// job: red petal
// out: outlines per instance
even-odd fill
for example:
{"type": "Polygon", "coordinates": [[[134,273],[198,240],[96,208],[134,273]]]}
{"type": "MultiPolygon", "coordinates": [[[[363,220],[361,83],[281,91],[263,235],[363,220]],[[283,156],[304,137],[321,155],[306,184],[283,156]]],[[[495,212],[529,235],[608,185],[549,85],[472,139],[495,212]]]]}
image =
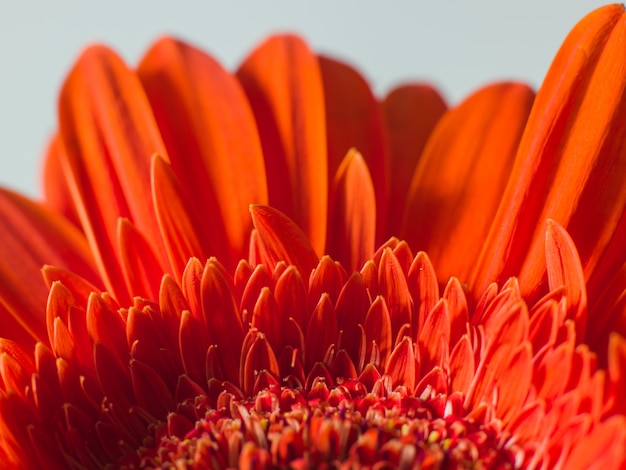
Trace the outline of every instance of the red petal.
{"type": "Polygon", "coordinates": [[[330,256],[339,261],[350,271],[358,270],[365,261],[371,258],[375,249],[377,211],[375,206],[378,201],[366,163],[360,153],[351,148],[338,167],[333,186],[333,199],[330,209],[327,242],[327,252],[330,256]]]}
{"type": "Polygon", "coordinates": [[[626,390],[626,340],[617,334],[612,334],[609,341],[608,364],[608,371],[610,387],[609,390],[609,401],[611,408],[611,413],[626,415],[626,401],[624,398],[624,390],[626,390]]]}
{"type": "Polygon", "coordinates": [[[501,83],[488,86],[472,95],[457,107],[447,112],[437,124],[417,165],[408,193],[402,235],[412,248],[426,251],[436,267],[439,279],[445,283],[452,274],[467,282],[482,247],[509,177],[518,145],[535,94],[525,84],[501,83]]]}
{"type": "Polygon", "coordinates": [[[168,263],[150,197],[150,159],[153,154],[167,155],[148,102],[138,79],[114,52],[102,46],[92,46],[83,53],[68,77],[62,89],[59,104],[60,135],[67,155],[66,174],[78,214],[108,288],[123,302],[125,298],[119,280],[123,279],[116,261],[115,241],[118,217],[128,217],[150,242],[162,264],[168,263]]]}
{"type": "Polygon", "coordinates": [[[83,276],[93,279],[99,279],[92,265],[90,252],[83,236],[73,225],[49,210],[17,194],[0,189],[0,232],[2,236],[0,247],[0,304],[9,315],[5,316],[2,335],[13,338],[23,338],[31,348],[37,340],[46,343],[46,331],[44,315],[48,288],[41,278],[40,271],[44,264],[51,263],[70,269],[83,276]]]}
{"type": "Polygon", "coordinates": [[[447,369],[449,357],[450,331],[450,321],[447,304],[445,300],[440,300],[429,313],[424,324],[418,335],[418,341],[420,353],[420,359],[423,371],[427,371],[437,366],[447,369]]]}
{"type": "Polygon", "coordinates": [[[237,74],[252,107],[257,123],[265,158],[270,204],[290,217],[302,230],[311,243],[318,255],[322,254],[325,244],[327,211],[328,173],[327,167],[324,100],[322,81],[318,61],[303,41],[295,36],[273,36],[260,45],[243,63],[237,74]]]}
{"type": "Polygon", "coordinates": [[[87,327],[91,338],[94,343],[101,343],[114,355],[122,369],[126,369],[128,364],[129,354],[124,322],[118,313],[112,309],[99,295],[92,294],[89,299],[86,312],[87,322],[87,327]]]}
{"type": "MultiPolygon", "coordinates": [[[[370,192],[371,199],[368,211],[378,216],[371,221],[372,246],[375,242],[374,237],[378,232],[377,243],[382,242],[385,228],[389,188],[389,175],[387,151],[381,113],[377,102],[365,79],[354,69],[338,61],[322,56],[319,60],[324,92],[328,158],[328,182],[333,181],[346,152],[353,148],[363,157],[363,167],[372,178],[367,178],[368,187],[362,188],[370,192]]],[[[333,187],[329,199],[329,207],[333,209],[341,198],[337,193],[338,188],[333,187]]],[[[358,184],[352,189],[359,189],[358,184]]],[[[333,242],[330,237],[327,242],[333,242]]],[[[350,264],[346,266],[352,268],[350,264]]]]}
{"type": "Polygon", "coordinates": [[[414,351],[414,345],[409,337],[404,337],[394,349],[389,358],[384,372],[392,378],[393,387],[404,386],[411,393],[415,388],[418,371],[416,371],[416,359],[414,351]]]}
{"type": "Polygon", "coordinates": [[[617,462],[623,463],[626,458],[626,418],[623,416],[614,416],[606,421],[597,425],[591,433],[573,447],[572,451],[565,462],[563,468],[577,470],[581,470],[591,468],[609,468],[614,467],[617,462]]]}
{"type": "Polygon", "coordinates": [[[132,223],[126,219],[119,219],[118,224],[118,240],[120,251],[120,260],[128,291],[134,296],[139,296],[151,299],[157,298],[163,270],[149,244],[142,235],[132,223]]]}
{"type": "Polygon", "coordinates": [[[248,204],[267,204],[268,200],[263,155],[252,111],[239,82],[208,55],[185,43],[169,38],[163,38],[155,43],[139,65],[138,74],[145,89],[168,150],[173,171],[208,216],[196,220],[210,237],[211,254],[219,254],[221,262],[232,267],[246,252],[251,225],[248,213],[248,204]]]}
{"type": "Polygon", "coordinates": [[[313,311],[323,294],[327,294],[331,303],[335,305],[337,301],[339,294],[345,283],[347,278],[347,274],[340,263],[333,261],[329,256],[324,256],[310,276],[309,283],[309,311],[313,311]]]}
{"type": "Polygon", "coordinates": [[[584,275],[575,245],[565,230],[555,222],[548,220],[545,241],[546,265],[549,287],[551,291],[564,285],[567,305],[567,318],[574,320],[576,327],[577,339],[582,342],[585,336],[587,317],[587,305],[586,288],[584,275]]]}
{"type": "Polygon", "coordinates": [[[452,276],[446,286],[442,298],[446,300],[450,317],[450,347],[454,347],[457,342],[466,331],[469,320],[469,312],[465,292],[458,279],[452,276]]]}
{"type": "MultiPolygon", "coordinates": [[[[491,280],[499,281],[519,273],[523,296],[531,299],[541,294],[544,276],[545,220],[553,219],[567,230],[576,244],[587,280],[617,228],[626,204],[626,187],[623,183],[626,152],[626,127],[621,118],[626,110],[626,70],[621,66],[626,34],[626,19],[622,5],[611,5],[595,11],[582,20],[572,31],[557,54],[538,94],[521,142],[510,180],[474,272],[472,290],[479,293],[491,280]]],[[[622,263],[624,257],[624,243],[615,241],[612,262],[622,263]]]]}
{"type": "Polygon", "coordinates": [[[245,286],[241,299],[239,308],[241,313],[244,324],[248,324],[253,314],[255,306],[263,288],[272,286],[272,279],[264,264],[257,265],[245,286]]]}
{"type": "MultiPolygon", "coordinates": [[[[275,287],[274,294],[280,313],[281,321],[286,322],[288,318],[293,318],[300,328],[303,329],[308,325],[309,315],[306,304],[306,298],[307,294],[304,282],[300,273],[295,267],[291,266],[285,270],[278,280],[275,287]]],[[[288,340],[289,344],[295,345],[292,340],[288,340]]]]}
{"type": "Polygon", "coordinates": [[[364,324],[364,329],[366,341],[366,346],[365,363],[372,363],[378,367],[384,366],[391,351],[393,338],[392,333],[392,326],[389,312],[384,298],[379,296],[373,302],[366,316],[364,324]]]}
{"type": "Polygon", "coordinates": [[[392,328],[392,335],[395,337],[400,329],[404,324],[412,325],[412,320],[413,300],[410,293],[405,275],[400,264],[392,252],[389,248],[384,251],[379,264],[378,277],[378,282],[379,292],[385,299],[389,312],[392,328]]]}
{"type": "Polygon", "coordinates": [[[413,328],[417,327],[417,331],[413,331],[414,334],[422,328],[428,314],[439,300],[439,287],[436,275],[433,267],[426,253],[420,251],[415,258],[409,270],[407,278],[407,283],[412,298],[415,303],[414,307],[415,315],[414,314],[413,328]]]}
{"type": "MultiPolygon", "coordinates": [[[[171,167],[162,157],[155,155],[152,160],[151,174],[152,188],[152,197],[159,225],[166,248],[169,261],[176,279],[180,278],[189,258],[194,257],[205,260],[212,251],[215,231],[210,232],[204,231],[204,226],[198,223],[202,219],[197,211],[199,201],[193,201],[179,182],[171,167]]],[[[228,252],[214,252],[215,255],[224,255],[229,261],[228,252]]]]}
{"type": "Polygon", "coordinates": [[[336,344],[338,336],[337,323],[335,310],[327,294],[322,294],[318,304],[312,314],[305,333],[305,366],[309,371],[316,362],[323,362],[330,346],[336,344]]]}
{"type": "Polygon", "coordinates": [[[297,267],[305,280],[318,263],[317,257],[304,233],[286,216],[272,207],[254,205],[250,207],[253,223],[265,248],[268,259],[261,261],[273,270],[275,265],[281,260],[297,267]]]}
{"type": "Polygon", "coordinates": [[[467,395],[470,386],[475,374],[475,364],[474,355],[468,335],[463,335],[450,354],[450,370],[449,374],[450,380],[450,385],[449,389],[451,393],[459,391],[467,395]]]}
{"type": "Polygon", "coordinates": [[[244,330],[239,311],[232,292],[232,285],[224,276],[216,261],[212,259],[206,263],[201,282],[202,308],[205,320],[212,342],[218,346],[220,352],[219,356],[225,373],[231,382],[236,383],[238,376],[237,372],[239,365],[240,352],[244,336],[244,330]]]}
{"type": "Polygon", "coordinates": [[[164,419],[168,412],[174,411],[174,400],[165,383],[159,374],[150,366],[140,361],[134,360],[130,360],[130,370],[133,389],[138,404],[156,419],[164,419]]]}
{"type": "Polygon", "coordinates": [[[206,384],[207,380],[206,368],[204,363],[198,358],[205,358],[209,344],[208,334],[205,326],[188,311],[184,311],[181,316],[179,334],[179,349],[182,362],[185,373],[195,382],[199,384],[206,384]]]}
{"type": "Polygon", "coordinates": [[[384,238],[399,234],[405,209],[410,182],[427,141],[437,122],[446,110],[446,105],[443,99],[437,91],[429,85],[411,84],[396,88],[389,92],[382,104],[383,115],[389,139],[390,153],[390,190],[386,233],[384,238]]]}
{"type": "Polygon", "coordinates": [[[264,287],[261,291],[253,310],[252,319],[252,326],[265,334],[270,345],[277,351],[281,351],[284,344],[284,336],[283,329],[287,329],[288,324],[288,319],[279,318],[279,311],[277,303],[271,291],[268,287],[264,287]]]}
{"type": "Polygon", "coordinates": [[[279,377],[279,373],[278,363],[272,348],[263,334],[259,333],[255,338],[250,348],[247,353],[243,367],[241,371],[242,378],[240,378],[244,393],[251,395],[254,390],[254,386],[258,374],[264,370],[270,372],[275,377],[279,377]]]}
{"type": "Polygon", "coordinates": [[[522,344],[506,369],[502,371],[500,376],[496,380],[499,394],[496,409],[499,416],[506,422],[518,413],[523,405],[531,389],[533,370],[532,353],[530,345],[527,341],[526,343],[522,344]]]}

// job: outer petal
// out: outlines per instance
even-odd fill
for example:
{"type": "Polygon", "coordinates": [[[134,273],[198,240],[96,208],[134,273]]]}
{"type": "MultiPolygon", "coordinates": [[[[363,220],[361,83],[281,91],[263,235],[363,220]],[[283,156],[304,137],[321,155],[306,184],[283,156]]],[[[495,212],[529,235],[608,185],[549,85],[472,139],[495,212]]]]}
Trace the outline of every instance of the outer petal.
{"type": "Polygon", "coordinates": [[[1,336],[18,340],[31,341],[36,340],[48,344],[45,322],[45,310],[48,288],[39,272],[45,263],[51,263],[72,270],[89,279],[98,279],[85,238],[73,225],[49,210],[23,197],[6,190],[0,189],[0,232],[3,238],[0,247],[0,309],[3,313],[1,336]]]}
{"type": "Polygon", "coordinates": [[[430,86],[421,84],[412,84],[398,87],[389,92],[382,104],[383,116],[387,131],[389,147],[389,170],[390,174],[389,189],[389,201],[385,239],[399,234],[410,182],[427,141],[439,120],[447,109],[446,103],[438,92],[430,86]]]}
{"type": "MultiPolygon", "coordinates": [[[[381,113],[377,102],[364,78],[354,69],[338,61],[322,56],[319,60],[324,92],[328,158],[328,181],[332,181],[347,152],[352,148],[356,149],[363,157],[371,176],[375,194],[375,206],[377,217],[377,244],[384,240],[384,228],[387,217],[387,207],[389,188],[389,163],[381,113]]],[[[335,203],[334,199],[335,193],[332,187],[329,199],[331,210],[335,203]]]]}
{"type": "Polygon", "coordinates": [[[325,245],[327,210],[328,178],[324,113],[324,99],[321,76],[318,61],[302,40],[294,36],[275,36],[260,45],[242,65],[237,74],[251,104],[257,123],[265,158],[270,204],[290,217],[303,231],[318,254],[322,254],[325,245]]]}
{"type": "Polygon", "coordinates": [[[502,83],[484,88],[447,113],[439,122],[430,138],[413,176],[406,205],[402,234],[413,249],[426,251],[436,267],[440,281],[445,282],[453,274],[463,281],[467,280],[490,227],[508,178],[534,95],[524,84],[502,83]]]}
{"type": "MultiPolygon", "coordinates": [[[[491,281],[504,279],[519,272],[521,291],[527,298],[539,295],[545,274],[544,253],[544,221],[550,217],[567,230],[578,248],[586,279],[590,276],[619,224],[626,205],[626,187],[623,183],[626,167],[626,128],[623,117],[626,112],[626,70],[623,66],[626,40],[626,18],[623,5],[611,5],[597,10],[586,17],[573,29],[555,58],[537,98],[518,151],[512,175],[473,276],[473,290],[478,293],[491,281]]],[[[619,267],[625,253],[624,243],[620,241],[618,250],[612,253],[619,267]]]]}
{"type": "Polygon", "coordinates": [[[204,216],[198,221],[206,226],[206,232],[211,235],[212,255],[218,255],[223,263],[234,266],[237,260],[246,254],[251,224],[248,212],[248,204],[267,204],[267,189],[262,150],[253,114],[239,82],[222,68],[214,59],[201,51],[180,41],[165,37],[153,45],[138,67],[138,74],[147,94],[169,154],[172,167],[184,187],[194,195],[194,202],[201,207],[204,216]]]}
{"type": "Polygon", "coordinates": [[[76,210],[93,251],[107,288],[113,291],[121,302],[126,297],[119,265],[116,260],[116,230],[118,217],[125,217],[132,221],[150,242],[162,265],[168,265],[150,197],[150,157],[154,154],[167,155],[149,105],[139,81],[116,54],[103,46],[92,46],[83,53],[63,86],[59,102],[60,133],[67,157],[64,167],[76,210]]]}

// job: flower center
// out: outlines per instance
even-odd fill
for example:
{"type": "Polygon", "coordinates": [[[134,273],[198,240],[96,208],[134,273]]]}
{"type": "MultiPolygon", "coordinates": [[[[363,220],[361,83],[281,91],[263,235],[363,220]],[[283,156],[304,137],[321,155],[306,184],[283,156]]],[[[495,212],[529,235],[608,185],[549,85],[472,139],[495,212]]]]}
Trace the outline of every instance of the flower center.
{"type": "Polygon", "coordinates": [[[156,447],[139,451],[140,464],[146,467],[177,468],[356,468],[373,466],[377,468],[520,468],[524,453],[501,428],[497,420],[486,420],[487,412],[468,416],[464,411],[460,393],[447,396],[427,390],[416,398],[401,387],[391,392],[385,385],[384,377],[370,392],[358,380],[348,381],[329,390],[322,380],[317,380],[309,392],[276,386],[262,391],[251,399],[237,400],[228,391],[221,394],[216,407],[204,407],[205,400],[197,398],[192,408],[199,417],[192,428],[183,435],[165,434],[156,447]]]}

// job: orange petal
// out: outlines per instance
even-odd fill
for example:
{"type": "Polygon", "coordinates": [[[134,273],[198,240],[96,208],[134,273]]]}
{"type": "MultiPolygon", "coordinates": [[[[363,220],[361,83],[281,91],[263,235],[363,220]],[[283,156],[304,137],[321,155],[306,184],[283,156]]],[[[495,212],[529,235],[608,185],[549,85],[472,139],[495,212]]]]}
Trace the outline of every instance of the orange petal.
{"type": "Polygon", "coordinates": [[[237,370],[239,365],[239,356],[244,335],[244,329],[239,311],[232,292],[232,280],[227,279],[223,274],[217,261],[210,259],[205,266],[200,286],[202,307],[205,323],[209,330],[209,335],[212,340],[219,348],[223,367],[228,379],[234,384],[238,378],[237,370]]]}
{"type": "Polygon", "coordinates": [[[390,249],[388,248],[384,250],[379,266],[378,275],[378,282],[379,292],[384,298],[388,307],[392,328],[392,334],[395,338],[402,326],[406,324],[411,325],[413,313],[413,300],[410,293],[405,275],[397,259],[390,249]]]}
{"type": "Polygon", "coordinates": [[[102,344],[116,359],[121,370],[127,370],[128,354],[128,347],[124,322],[118,312],[115,311],[98,295],[94,293],[90,295],[86,313],[88,331],[93,343],[102,344]]]}
{"type": "Polygon", "coordinates": [[[158,261],[149,244],[142,235],[132,223],[126,219],[120,218],[118,224],[118,236],[120,252],[120,260],[128,290],[134,296],[140,296],[149,299],[157,299],[163,270],[158,261]]]}
{"type": "Polygon", "coordinates": [[[318,255],[322,254],[325,245],[327,210],[328,174],[327,168],[324,99],[321,75],[318,61],[303,41],[295,36],[284,35],[272,37],[260,45],[241,66],[237,74],[252,107],[258,127],[264,154],[269,192],[269,203],[290,217],[305,233],[318,255]]]}
{"type": "Polygon", "coordinates": [[[310,276],[308,293],[309,299],[309,311],[312,311],[316,306],[319,300],[323,294],[327,294],[332,304],[335,305],[341,291],[347,279],[347,275],[341,264],[332,260],[329,256],[324,256],[310,276]]]}
{"type": "Polygon", "coordinates": [[[386,232],[384,238],[399,235],[410,182],[427,141],[436,124],[447,109],[446,103],[438,92],[429,85],[419,84],[411,84],[398,87],[389,92],[382,104],[382,110],[388,136],[390,157],[389,180],[389,201],[386,232]]]}
{"type": "Polygon", "coordinates": [[[591,433],[573,447],[572,451],[565,462],[563,468],[578,470],[593,468],[610,468],[615,466],[619,462],[623,463],[626,458],[626,420],[624,416],[615,416],[602,423],[597,424],[591,433]]]}
{"type": "Polygon", "coordinates": [[[125,217],[132,221],[151,244],[161,263],[166,266],[167,261],[150,196],[150,159],[153,154],[167,155],[147,99],[137,78],[114,52],[102,46],[92,46],[82,53],[63,86],[59,101],[60,134],[66,155],[64,166],[67,183],[70,188],[76,210],[109,290],[118,294],[124,291],[119,284],[123,277],[116,259],[117,217],[125,217]]]}
{"type": "Polygon", "coordinates": [[[523,405],[529,393],[533,372],[532,353],[530,344],[527,342],[521,345],[515,354],[507,368],[503,370],[497,378],[497,385],[499,394],[496,409],[498,416],[501,416],[504,422],[507,422],[510,418],[518,413],[523,405]]]}
{"type": "Polygon", "coordinates": [[[248,212],[248,204],[267,204],[268,200],[262,149],[252,111],[239,82],[221,67],[219,63],[203,52],[189,45],[171,38],[163,38],[155,43],[140,63],[137,72],[152,107],[170,158],[173,171],[206,215],[198,219],[213,241],[209,255],[217,255],[223,263],[228,259],[228,265],[246,255],[251,224],[248,212]]]}
{"type": "Polygon", "coordinates": [[[363,365],[360,360],[360,353],[364,348],[362,344],[363,338],[362,329],[370,304],[369,296],[362,278],[359,273],[353,273],[345,284],[336,303],[336,309],[338,328],[341,335],[341,348],[346,350],[360,372],[363,365]]]}
{"type": "Polygon", "coordinates": [[[611,406],[611,413],[626,415],[626,400],[624,400],[624,390],[626,390],[626,340],[622,337],[616,334],[612,334],[609,340],[608,365],[608,371],[610,387],[609,392],[609,402],[611,406]]]}
{"type": "MultiPolygon", "coordinates": [[[[381,113],[377,102],[365,79],[354,68],[335,60],[322,56],[318,58],[322,77],[324,94],[328,158],[328,182],[332,181],[346,154],[353,148],[363,157],[365,165],[372,177],[373,194],[375,198],[370,208],[376,207],[377,221],[377,243],[382,242],[387,210],[389,183],[387,150],[381,113]]],[[[335,204],[336,189],[331,188],[328,207],[333,208],[335,204]]]]}
{"type": "Polygon", "coordinates": [[[469,313],[466,296],[463,288],[457,278],[452,277],[446,286],[442,298],[447,302],[450,319],[450,339],[449,346],[453,347],[466,331],[469,320],[469,313]]]}
{"type": "Polygon", "coordinates": [[[423,326],[429,313],[434,307],[439,300],[439,288],[435,272],[427,254],[419,251],[410,267],[407,278],[407,284],[410,292],[410,296],[415,304],[413,308],[415,312],[413,324],[415,329],[414,333],[420,330],[423,326]]]}
{"type": "Polygon", "coordinates": [[[48,288],[41,277],[40,270],[44,264],[51,263],[64,267],[90,279],[98,279],[87,244],[82,234],[70,223],[51,211],[22,196],[0,188],[0,231],[2,238],[0,245],[0,304],[3,317],[2,336],[29,341],[29,347],[33,347],[36,340],[48,344],[44,317],[48,288]]]}
{"type": "Polygon", "coordinates": [[[463,335],[450,354],[450,371],[449,375],[450,385],[449,389],[450,393],[458,391],[467,394],[475,373],[475,360],[470,341],[468,335],[463,335]]]}
{"type": "Polygon", "coordinates": [[[517,148],[534,96],[528,86],[512,83],[500,83],[481,89],[442,117],[432,134],[417,165],[409,190],[401,235],[412,248],[427,251],[441,282],[446,282],[452,274],[466,283],[482,247],[510,173],[517,148]]]}
{"type": "Polygon", "coordinates": [[[264,264],[268,264],[272,270],[278,261],[284,261],[297,267],[305,280],[318,263],[318,259],[305,234],[286,216],[277,210],[267,206],[253,205],[250,209],[253,223],[264,246],[268,260],[260,260],[264,264]]]}
{"type": "Polygon", "coordinates": [[[309,371],[316,362],[322,362],[327,354],[329,348],[336,343],[338,335],[336,315],[335,310],[327,294],[322,294],[321,298],[312,314],[306,329],[305,340],[305,353],[306,367],[309,371]]]}
{"type": "Polygon", "coordinates": [[[545,240],[546,262],[549,290],[553,290],[564,286],[568,312],[566,318],[575,320],[577,339],[582,342],[585,336],[587,317],[586,313],[587,307],[586,289],[584,276],[576,248],[573,241],[562,227],[555,222],[548,220],[545,240]]]}
{"type": "MultiPolygon", "coordinates": [[[[519,273],[521,291],[526,298],[539,296],[545,275],[544,252],[544,223],[548,217],[563,226],[571,236],[578,249],[586,280],[590,277],[621,219],[626,205],[626,187],[623,183],[626,160],[626,128],[621,117],[626,113],[626,70],[622,66],[626,36],[626,18],[623,5],[611,5],[592,12],[573,29],[557,54],[538,94],[521,142],[509,182],[473,276],[472,290],[479,293],[491,280],[499,281],[519,273]]],[[[618,248],[613,254],[612,262],[621,263],[626,253],[621,237],[618,248]]]]}
{"type": "Polygon", "coordinates": [[[358,270],[366,260],[371,258],[374,253],[375,247],[377,214],[376,209],[377,199],[367,166],[361,154],[352,148],[340,164],[334,177],[333,192],[333,199],[330,208],[327,244],[327,252],[330,256],[339,261],[350,271],[358,270]]]}
{"type": "Polygon", "coordinates": [[[384,372],[392,378],[393,387],[402,386],[406,387],[409,392],[412,392],[416,384],[417,375],[419,371],[416,371],[416,361],[413,343],[409,337],[404,337],[394,349],[389,358],[384,372]]]}
{"type": "Polygon", "coordinates": [[[245,362],[241,370],[241,383],[244,393],[251,395],[254,390],[254,386],[257,377],[261,371],[266,370],[278,378],[280,373],[275,355],[271,346],[264,335],[259,332],[256,336],[245,357],[245,362]]]}
{"type": "Polygon", "coordinates": [[[307,292],[304,282],[300,273],[295,267],[291,266],[285,270],[276,283],[274,291],[275,298],[279,308],[281,321],[285,322],[292,317],[302,330],[308,323],[309,315],[306,309],[306,300],[307,292]]]}
{"type": "MultiPolygon", "coordinates": [[[[205,260],[211,251],[216,249],[223,241],[216,238],[220,235],[220,231],[205,231],[205,225],[198,222],[202,219],[197,211],[198,201],[192,202],[187,192],[182,186],[167,161],[158,155],[154,155],[152,159],[151,175],[152,187],[152,197],[158,221],[166,248],[168,257],[176,278],[179,280],[190,257],[194,257],[205,260]]],[[[227,261],[231,261],[228,251],[218,255],[224,254],[227,261]]]]}
{"type": "Polygon", "coordinates": [[[269,287],[263,287],[261,290],[253,309],[252,316],[252,327],[256,328],[266,336],[267,340],[274,350],[281,351],[284,343],[284,335],[283,330],[287,330],[288,318],[280,318],[278,306],[273,294],[269,287]]]}
{"type": "Polygon", "coordinates": [[[378,296],[371,305],[367,313],[364,324],[364,329],[366,341],[366,346],[365,363],[372,363],[378,367],[384,366],[391,351],[393,338],[392,333],[392,324],[389,310],[383,297],[378,296]]]}

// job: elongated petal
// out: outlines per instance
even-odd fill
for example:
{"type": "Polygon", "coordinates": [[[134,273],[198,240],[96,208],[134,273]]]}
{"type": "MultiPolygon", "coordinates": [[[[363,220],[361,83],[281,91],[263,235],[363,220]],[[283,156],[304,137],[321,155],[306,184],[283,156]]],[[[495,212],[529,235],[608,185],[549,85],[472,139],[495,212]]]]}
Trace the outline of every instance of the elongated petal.
{"type": "Polygon", "coordinates": [[[133,296],[141,296],[151,299],[158,298],[159,287],[163,270],[149,244],[131,222],[126,219],[119,219],[118,226],[118,236],[120,251],[120,259],[123,271],[128,288],[128,291],[133,293],[133,296]]]}
{"type": "Polygon", "coordinates": [[[553,221],[548,219],[545,244],[546,256],[546,264],[549,287],[551,291],[562,286],[564,286],[568,312],[567,318],[575,321],[577,337],[582,341],[585,336],[587,317],[587,300],[584,277],[575,245],[565,230],[553,221]]]}
{"type": "MultiPolygon", "coordinates": [[[[378,236],[376,240],[380,244],[384,238],[384,227],[387,217],[387,207],[389,188],[389,162],[380,108],[366,81],[355,69],[333,59],[321,56],[319,60],[324,92],[326,125],[328,156],[328,182],[332,182],[347,152],[353,148],[362,155],[371,176],[375,197],[374,204],[377,220],[376,224],[378,236]]],[[[330,187],[329,208],[335,206],[336,188],[330,187]]]]}
{"type": "Polygon", "coordinates": [[[118,281],[123,279],[116,258],[117,217],[128,217],[153,245],[153,249],[163,264],[167,263],[158,226],[150,198],[150,159],[153,154],[167,155],[149,105],[138,79],[114,52],[102,46],[92,46],[83,53],[64,84],[59,101],[60,134],[67,157],[64,167],[76,210],[108,288],[124,299],[123,290],[118,281]]]}
{"type": "MultiPolygon", "coordinates": [[[[625,52],[626,22],[623,6],[613,5],[596,10],[583,19],[571,32],[555,58],[536,100],[521,142],[511,177],[473,277],[473,290],[478,293],[492,280],[500,281],[515,273],[519,273],[522,292],[528,299],[538,295],[545,275],[543,235],[547,218],[552,219],[565,228],[577,246],[587,280],[620,222],[626,203],[626,187],[623,183],[626,165],[626,127],[622,118],[626,110],[626,70],[622,65],[625,52]]],[[[614,254],[623,253],[623,242],[622,247],[614,254]]]]}
{"type": "Polygon", "coordinates": [[[7,190],[0,190],[0,231],[2,235],[0,246],[0,306],[9,316],[3,325],[1,335],[10,338],[31,338],[30,347],[34,346],[34,339],[47,344],[47,338],[44,315],[48,290],[40,272],[44,264],[52,263],[78,273],[90,279],[98,279],[86,241],[80,232],[73,225],[49,210],[25,198],[7,190]]]}
{"type": "Polygon", "coordinates": [[[152,160],[151,180],[152,184],[152,197],[159,224],[161,228],[168,256],[176,278],[179,280],[190,257],[195,257],[201,259],[207,259],[212,246],[215,250],[223,240],[216,239],[220,232],[204,231],[205,225],[198,223],[200,216],[197,211],[197,205],[191,202],[189,195],[181,185],[169,164],[162,157],[155,155],[152,160]]]}
{"type": "Polygon", "coordinates": [[[268,264],[272,268],[280,261],[285,261],[297,267],[305,280],[318,263],[317,257],[304,233],[288,218],[283,214],[271,207],[254,205],[250,207],[253,223],[265,248],[268,259],[260,261],[268,264]]]}
{"type": "Polygon", "coordinates": [[[437,123],[447,109],[446,103],[438,92],[429,85],[421,84],[412,84],[398,87],[389,92],[382,103],[382,110],[388,136],[389,152],[389,200],[386,232],[384,238],[399,234],[406,203],[409,186],[413,175],[426,143],[437,123]]]}
{"type": "Polygon", "coordinates": [[[168,152],[173,170],[187,191],[194,194],[194,202],[202,207],[203,215],[198,221],[204,225],[204,232],[212,236],[211,255],[219,254],[222,262],[241,259],[246,253],[251,224],[248,212],[248,204],[267,204],[268,198],[262,150],[251,108],[238,81],[207,54],[185,43],[169,38],[163,38],[155,43],[138,66],[138,75],[145,89],[168,152]]]}
{"type": "Polygon", "coordinates": [[[401,234],[414,250],[425,250],[436,267],[440,281],[445,282],[453,275],[465,282],[469,276],[480,251],[490,227],[508,178],[534,95],[527,86],[513,83],[502,83],[489,86],[477,92],[442,117],[432,134],[417,165],[409,190],[401,234]]]}
{"type": "Polygon", "coordinates": [[[339,261],[347,268],[353,271],[359,269],[365,261],[373,255],[375,247],[377,214],[376,209],[377,199],[367,166],[360,153],[353,149],[347,154],[340,165],[334,178],[333,191],[333,201],[330,208],[327,244],[327,251],[330,256],[339,261]]]}
{"type": "Polygon", "coordinates": [[[252,107],[256,119],[264,153],[269,192],[269,203],[292,219],[307,236],[318,255],[322,254],[325,244],[327,209],[328,175],[327,164],[324,101],[322,82],[318,61],[303,41],[295,36],[273,36],[258,47],[241,66],[237,74],[252,107]]]}

